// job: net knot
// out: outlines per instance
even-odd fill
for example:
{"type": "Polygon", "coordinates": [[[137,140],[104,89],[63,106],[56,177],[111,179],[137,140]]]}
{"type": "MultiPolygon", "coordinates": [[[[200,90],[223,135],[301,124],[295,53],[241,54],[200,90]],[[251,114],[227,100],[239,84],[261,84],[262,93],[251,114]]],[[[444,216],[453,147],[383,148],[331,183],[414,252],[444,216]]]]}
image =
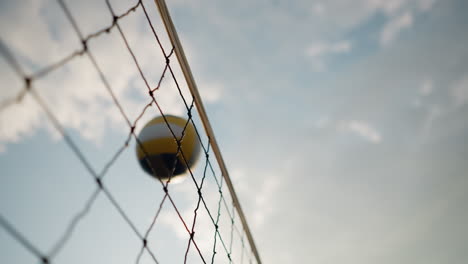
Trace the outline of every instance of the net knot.
{"type": "Polygon", "coordinates": [[[24,79],[26,87],[26,89],[30,89],[31,87],[31,78],[29,77],[25,77],[24,79]]]}
{"type": "Polygon", "coordinates": [[[96,178],[96,182],[99,188],[102,189],[103,187],[103,186],[102,182],[100,178],[96,178]]]}
{"type": "Polygon", "coordinates": [[[83,51],[84,49],[85,53],[88,49],[87,44],[87,40],[83,40],[81,42],[83,47],[83,51]]]}

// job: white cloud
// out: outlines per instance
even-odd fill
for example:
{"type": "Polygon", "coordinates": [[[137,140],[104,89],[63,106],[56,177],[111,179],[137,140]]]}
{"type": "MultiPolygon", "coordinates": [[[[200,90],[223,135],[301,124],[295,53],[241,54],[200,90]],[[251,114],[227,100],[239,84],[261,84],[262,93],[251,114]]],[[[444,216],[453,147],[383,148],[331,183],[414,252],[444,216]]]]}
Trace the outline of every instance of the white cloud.
{"type": "Polygon", "coordinates": [[[368,22],[375,14],[382,13],[388,18],[388,22],[384,26],[381,33],[380,40],[381,45],[385,46],[392,43],[401,31],[410,27],[414,22],[416,16],[420,13],[430,11],[433,7],[436,0],[360,0],[356,1],[330,1],[318,2],[311,5],[311,9],[316,18],[310,23],[323,26],[322,21],[329,32],[324,32],[324,36],[335,35],[341,36],[343,32],[347,32],[360,26],[364,23],[368,22]]]}
{"type": "Polygon", "coordinates": [[[368,141],[372,143],[380,143],[381,141],[381,136],[379,132],[370,124],[366,122],[357,120],[349,120],[351,121],[340,122],[340,127],[345,130],[356,134],[360,136],[368,141]]]}
{"type": "Polygon", "coordinates": [[[432,79],[424,79],[421,84],[418,88],[418,95],[414,98],[412,99],[411,104],[413,107],[418,108],[423,107],[421,106],[425,105],[423,98],[428,96],[432,94],[434,90],[434,85],[432,79]]]}
{"type": "MultiPolygon", "coordinates": [[[[467,76],[463,76],[454,83],[448,90],[448,95],[451,100],[449,103],[442,103],[424,104],[425,108],[425,116],[420,131],[419,144],[425,143],[432,134],[440,133],[441,127],[437,126],[437,122],[444,120],[446,121],[450,119],[450,115],[458,111],[460,107],[464,106],[468,101],[468,74],[467,76]],[[438,130],[440,131],[433,131],[438,130]]],[[[433,93],[433,82],[427,79],[420,88],[419,91],[422,96],[426,96],[433,93]]],[[[423,105],[420,97],[413,102],[413,106],[419,107],[423,105]]],[[[443,130],[450,131],[450,127],[443,127],[443,130]]]]}
{"type": "Polygon", "coordinates": [[[438,105],[431,105],[429,107],[425,117],[423,121],[423,125],[421,127],[419,139],[419,144],[423,143],[427,140],[430,135],[431,131],[434,127],[434,123],[440,118],[447,113],[445,108],[444,109],[438,105]]]}
{"type": "Polygon", "coordinates": [[[319,2],[320,3],[315,3],[312,8],[312,10],[313,14],[319,16],[323,16],[326,12],[326,10],[323,4],[319,2]]]}
{"type": "Polygon", "coordinates": [[[32,99],[30,96],[25,96],[23,100],[23,107],[19,105],[13,105],[3,110],[0,114],[0,145],[5,151],[6,149],[3,142],[17,142],[23,138],[31,135],[35,129],[37,129],[40,125],[40,120],[41,112],[38,106],[32,99]]]}
{"type": "Polygon", "coordinates": [[[379,10],[379,9],[390,15],[396,12],[402,8],[409,1],[405,0],[367,0],[367,4],[373,8],[379,10]]]}
{"type": "Polygon", "coordinates": [[[395,17],[388,22],[384,27],[381,33],[380,37],[380,41],[381,45],[386,46],[390,44],[396,39],[398,35],[401,31],[410,27],[413,23],[413,18],[412,13],[408,11],[399,16],[395,17]]]}
{"type": "Polygon", "coordinates": [[[424,12],[425,11],[426,11],[430,10],[433,6],[435,4],[436,0],[419,0],[419,9],[424,12]]]}
{"type": "MultiPolygon", "coordinates": [[[[188,239],[189,235],[182,222],[178,220],[178,216],[176,216],[176,213],[172,207],[171,209],[168,205],[164,212],[163,210],[157,219],[159,223],[164,225],[171,229],[175,234],[176,236],[179,241],[184,241],[188,239]]],[[[187,215],[188,213],[188,209],[186,213],[187,215]]]]}
{"type": "Polygon", "coordinates": [[[326,70],[326,61],[327,57],[333,55],[349,53],[352,47],[351,42],[346,40],[338,41],[339,42],[329,43],[322,42],[312,43],[306,50],[306,55],[312,59],[312,65],[315,71],[319,72],[326,70]]]}
{"type": "Polygon", "coordinates": [[[210,103],[216,102],[220,100],[222,96],[223,89],[223,85],[221,83],[213,82],[200,82],[204,85],[200,87],[199,88],[203,102],[210,103]]]}
{"type": "Polygon", "coordinates": [[[422,84],[419,89],[419,91],[422,96],[426,96],[430,95],[433,91],[433,84],[432,80],[428,79],[422,83],[422,84]]]}
{"type": "Polygon", "coordinates": [[[274,176],[270,175],[270,177],[267,176],[268,180],[266,180],[259,191],[255,197],[255,205],[257,209],[254,213],[252,219],[253,220],[252,224],[256,227],[258,227],[264,224],[266,218],[273,213],[275,207],[272,202],[274,199],[275,193],[280,186],[280,182],[279,178],[274,176]]]}
{"type": "Polygon", "coordinates": [[[323,128],[327,127],[330,123],[331,120],[330,119],[328,116],[323,116],[321,117],[316,121],[315,126],[318,128],[323,128]]]}
{"type": "Polygon", "coordinates": [[[316,43],[314,44],[313,44],[308,47],[306,52],[308,56],[313,57],[317,57],[322,55],[327,52],[327,46],[321,43],[316,43]]]}
{"type": "Polygon", "coordinates": [[[346,53],[350,52],[351,48],[351,43],[348,41],[338,41],[340,42],[330,43],[314,43],[309,46],[306,51],[306,54],[311,57],[318,57],[327,55],[332,54],[337,54],[346,53]]]}
{"type": "Polygon", "coordinates": [[[248,165],[244,161],[239,161],[244,159],[246,155],[244,152],[236,156],[241,159],[234,163],[242,164],[242,167],[234,167],[230,173],[235,188],[248,223],[254,233],[262,232],[260,230],[266,230],[265,227],[268,223],[272,223],[271,219],[278,213],[278,205],[281,204],[282,198],[278,195],[285,186],[285,175],[291,175],[295,170],[297,163],[297,157],[292,153],[287,157],[273,157],[266,163],[269,164],[265,167],[258,163],[248,165]],[[270,168],[270,164],[276,164],[274,169],[270,168]]]}
{"type": "Polygon", "coordinates": [[[467,75],[462,78],[463,79],[458,80],[455,84],[451,89],[451,97],[455,104],[455,106],[461,106],[467,103],[468,101],[468,75],[467,75]]]}
{"type": "Polygon", "coordinates": [[[338,42],[331,46],[331,52],[334,53],[347,53],[351,51],[351,43],[348,41],[340,41],[342,42],[338,42]]]}
{"type": "Polygon", "coordinates": [[[372,143],[380,143],[382,139],[381,133],[371,124],[367,122],[360,120],[331,120],[329,116],[324,116],[316,120],[315,127],[319,129],[331,128],[336,131],[347,132],[355,134],[372,143]]]}

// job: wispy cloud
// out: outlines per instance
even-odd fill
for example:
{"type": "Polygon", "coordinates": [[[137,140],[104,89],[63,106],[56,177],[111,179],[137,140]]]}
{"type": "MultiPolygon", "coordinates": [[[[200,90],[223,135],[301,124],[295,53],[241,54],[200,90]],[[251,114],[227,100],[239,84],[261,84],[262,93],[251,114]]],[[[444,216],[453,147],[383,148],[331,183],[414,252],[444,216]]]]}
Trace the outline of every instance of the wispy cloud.
{"type": "Polygon", "coordinates": [[[412,26],[413,22],[413,16],[411,12],[405,12],[405,13],[390,20],[384,27],[381,33],[380,37],[380,41],[381,45],[386,46],[392,43],[397,37],[399,33],[403,30],[408,28],[412,26]]]}
{"type": "Polygon", "coordinates": [[[326,11],[326,10],[323,4],[319,2],[315,3],[314,3],[312,7],[312,11],[314,15],[322,16],[325,15],[326,11]]]}
{"type": "Polygon", "coordinates": [[[340,41],[331,43],[321,42],[313,43],[308,46],[306,50],[306,55],[311,58],[314,66],[314,70],[319,71],[323,71],[326,67],[325,63],[328,56],[349,53],[352,48],[351,42],[347,40],[340,41]]]}
{"type": "Polygon", "coordinates": [[[430,10],[433,6],[435,4],[436,0],[419,0],[418,5],[419,3],[419,9],[422,11],[426,11],[430,10]]]}
{"type": "Polygon", "coordinates": [[[412,106],[418,108],[424,105],[424,97],[427,97],[431,95],[434,91],[434,85],[432,79],[424,79],[418,89],[418,94],[412,101],[412,106]]]}
{"type": "Polygon", "coordinates": [[[272,214],[275,208],[272,203],[274,199],[275,193],[280,186],[280,182],[279,177],[271,175],[265,182],[255,197],[255,201],[256,209],[253,215],[253,224],[256,228],[260,226],[265,222],[266,218],[272,214]]]}
{"type": "Polygon", "coordinates": [[[333,120],[327,116],[321,116],[315,123],[315,127],[318,129],[325,129],[330,128],[336,132],[342,132],[351,133],[356,135],[364,139],[369,142],[374,143],[381,143],[382,139],[381,133],[370,123],[365,121],[353,119],[345,120],[333,120]]]}
{"type": "Polygon", "coordinates": [[[467,103],[468,103],[468,75],[466,75],[459,80],[455,83],[455,84],[451,89],[450,93],[451,93],[452,100],[454,101],[456,107],[457,106],[461,106],[467,103]]]}
{"type": "Polygon", "coordinates": [[[330,54],[335,54],[346,53],[350,51],[351,49],[351,43],[348,41],[339,41],[341,42],[329,43],[316,43],[312,44],[308,47],[306,52],[308,56],[313,57],[317,57],[324,56],[330,54]]]}
{"type": "Polygon", "coordinates": [[[386,13],[388,14],[392,14],[404,7],[407,2],[409,1],[405,0],[367,0],[367,5],[377,10],[382,10],[386,13]]]}
{"type": "Polygon", "coordinates": [[[433,85],[433,81],[429,79],[425,79],[419,89],[419,91],[422,96],[426,96],[430,95],[433,91],[434,90],[433,85]]]}
{"type": "Polygon", "coordinates": [[[355,134],[372,143],[380,143],[382,139],[381,135],[378,130],[373,127],[370,123],[358,120],[351,120],[349,121],[345,121],[340,123],[340,126],[343,130],[348,131],[355,134]]]}

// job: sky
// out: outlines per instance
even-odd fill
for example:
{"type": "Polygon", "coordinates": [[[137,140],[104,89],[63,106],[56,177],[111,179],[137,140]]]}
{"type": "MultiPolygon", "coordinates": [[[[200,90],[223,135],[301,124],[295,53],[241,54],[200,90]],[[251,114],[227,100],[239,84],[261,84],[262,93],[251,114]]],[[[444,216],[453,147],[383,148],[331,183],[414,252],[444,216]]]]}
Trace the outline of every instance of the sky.
{"type": "MultiPolygon", "coordinates": [[[[246,1],[173,0],[168,5],[243,209],[264,263],[384,263],[465,263],[468,258],[468,164],[468,65],[467,2],[463,0],[246,1]]],[[[0,214],[43,252],[50,252],[72,218],[83,206],[96,187],[92,178],[30,95],[0,110],[0,214]]],[[[60,68],[34,81],[33,88],[43,99],[95,170],[99,172],[125,142],[129,129],[87,56],[79,56],[60,68]]],[[[79,40],[57,2],[46,0],[0,2],[0,35],[2,43],[15,55],[25,72],[33,73],[81,48],[79,40]]],[[[106,197],[101,194],[61,251],[53,258],[53,263],[134,263],[142,244],[106,197]]],[[[146,231],[164,194],[161,185],[138,168],[133,141],[108,171],[103,181],[142,234],[146,231]]],[[[134,120],[149,102],[147,90],[116,28],[89,41],[89,47],[130,120],[134,120]]],[[[151,87],[156,87],[165,61],[140,8],[119,21],[151,87]]],[[[182,263],[189,238],[170,204],[166,203],[148,241],[160,263],[182,263]]],[[[112,24],[112,17],[104,1],[65,1],[85,36],[112,24]]],[[[38,263],[37,259],[0,227],[0,263],[38,263]]],[[[155,95],[165,113],[186,116],[186,109],[173,81],[166,77],[155,95]]],[[[170,190],[184,217],[191,223],[198,196],[192,180],[171,185],[170,190]]],[[[13,98],[22,90],[23,84],[2,55],[0,62],[0,102],[13,98]]],[[[211,259],[214,231],[206,211],[201,210],[195,237],[203,253],[211,259]]],[[[208,175],[204,193],[212,211],[216,211],[219,195],[214,178],[221,174],[215,165],[215,177],[208,175]]],[[[153,1],[144,1],[145,5],[166,50],[171,49],[153,1]]],[[[222,207],[220,233],[229,238],[230,224],[227,209],[222,207]]],[[[136,1],[111,1],[116,14],[123,14],[136,1]]],[[[190,96],[174,58],[171,62],[185,98],[190,96]]],[[[160,112],[153,106],[147,110],[135,130],[160,112]]],[[[241,263],[240,238],[236,235],[233,253],[234,263],[241,263]]],[[[218,242],[216,263],[229,263],[218,242]]],[[[204,163],[202,159],[193,171],[196,179],[202,178],[204,163]]],[[[188,263],[201,263],[200,257],[191,249],[188,263]]],[[[146,252],[140,263],[154,263],[146,252]]],[[[202,129],[198,116],[194,115],[195,123],[202,129]]]]}

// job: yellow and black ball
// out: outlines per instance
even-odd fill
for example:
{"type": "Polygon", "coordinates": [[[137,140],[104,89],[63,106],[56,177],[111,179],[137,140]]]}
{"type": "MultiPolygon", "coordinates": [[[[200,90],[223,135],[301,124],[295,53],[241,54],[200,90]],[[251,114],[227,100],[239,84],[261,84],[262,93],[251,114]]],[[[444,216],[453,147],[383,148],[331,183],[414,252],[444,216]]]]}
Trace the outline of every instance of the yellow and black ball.
{"type": "Polygon", "coordinates": [[[144,171],[153,176],[163,181],[182,176],[197,162],[200,150],[200,144],[194,127],[192,122],[180,117],[165,114],[165,118],[161,116],[154,118],[146,124],[138,135],[139,143],[137,141],[136,148],[137,156],[140,164],[144,171]],[[177,139],[181,145],[179,154],[177,156],[178,148],[177,139]]]}

